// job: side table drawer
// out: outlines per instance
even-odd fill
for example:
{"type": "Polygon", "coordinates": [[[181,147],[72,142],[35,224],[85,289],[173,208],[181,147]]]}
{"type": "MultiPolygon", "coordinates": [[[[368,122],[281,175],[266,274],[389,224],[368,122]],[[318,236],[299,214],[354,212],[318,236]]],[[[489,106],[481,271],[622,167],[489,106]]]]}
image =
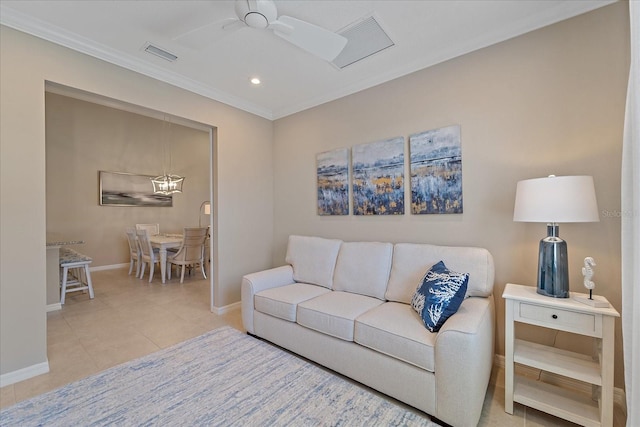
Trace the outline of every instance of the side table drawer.
{"type": "Polygon", "coordinates": [[[568,331],[591,336],[600,335],[596,328],[596,317],[594,314],[574,312],[560,309],[521,302],[517,311],[516,316],[521,321],[561,330],[568,331]]]}

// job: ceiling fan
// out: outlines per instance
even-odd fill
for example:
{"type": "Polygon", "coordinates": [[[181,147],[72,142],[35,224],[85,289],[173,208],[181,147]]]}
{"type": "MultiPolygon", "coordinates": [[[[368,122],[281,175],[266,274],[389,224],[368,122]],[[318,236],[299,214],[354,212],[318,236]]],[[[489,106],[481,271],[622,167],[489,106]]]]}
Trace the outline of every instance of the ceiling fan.
{"type": "Polygon", "coordinates": [[[273,0],[235,0],[235,12],[238,18],[228,18],[221,21],[210,23],[177,36],[173,40],[193,48],[203,48],[216,40],[226,36],[236,30],[248,27],[255,29],[265,29],[272,30],[274,34],[286,40],[296,46],[327,61],[332,61],[343,49],[347,42],[347,38],[326,29],[290,16],[278,16],[277,8],[273,0]]]}

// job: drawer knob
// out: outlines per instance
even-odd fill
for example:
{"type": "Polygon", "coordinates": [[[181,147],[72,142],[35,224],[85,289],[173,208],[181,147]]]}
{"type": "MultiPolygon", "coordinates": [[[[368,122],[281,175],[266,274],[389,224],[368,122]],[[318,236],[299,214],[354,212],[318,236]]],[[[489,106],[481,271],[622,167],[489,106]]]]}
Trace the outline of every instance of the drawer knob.
{"type": "Polygon", "coordinates": [[[553,314],[552,317],[553,319],[557,319],[559,317],[555,314],[553,314]]]}

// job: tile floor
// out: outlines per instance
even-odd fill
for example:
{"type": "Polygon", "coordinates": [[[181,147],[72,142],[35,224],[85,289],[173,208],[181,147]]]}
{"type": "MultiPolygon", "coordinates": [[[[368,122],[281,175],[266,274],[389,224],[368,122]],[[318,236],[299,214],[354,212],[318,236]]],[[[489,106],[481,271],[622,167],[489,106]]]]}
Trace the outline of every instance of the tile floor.
{"type": "MultiPolygon", "coordinates": [[[[62,310],[48,313],[47,344],[50,372],[0,389],[0,409],[23,400],[88,376],[115,365],[137,358],[199,335],[226,324],[243,331],[239,309],[224,315],[217,315],[209,312],[209,283],[198,274],[187,278],[181,286],[176,276],[162,286],[158,273],[152,283],[127,275],[127,269],[92,272],[95,295],[92,301],[86,293],[67,294],[67,301],[62,310]]],[[[540,426],[576,426],[571,423],[517,404],[513,415],[504,413],[504,373],[499,370],[492,375],[479,426],[540,426]]],[[[624,426],[624,420],[620,410],[615,413],[615,426],[624,426]]]]}

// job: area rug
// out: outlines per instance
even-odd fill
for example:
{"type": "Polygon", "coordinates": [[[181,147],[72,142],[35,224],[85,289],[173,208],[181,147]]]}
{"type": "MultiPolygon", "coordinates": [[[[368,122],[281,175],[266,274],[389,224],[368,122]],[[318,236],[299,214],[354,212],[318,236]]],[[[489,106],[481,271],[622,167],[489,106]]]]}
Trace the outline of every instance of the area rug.
{"type": "Polygon", "coordinates": [[[115,425],[122,426],[183,425],[230,426],[435,426],[425,414],[412,411],[280,349],[229,327],[223,327],[188,341],[112,368],[63,387],[19,403],[0,412],[0,426],[92,426],[115,425]]]}

